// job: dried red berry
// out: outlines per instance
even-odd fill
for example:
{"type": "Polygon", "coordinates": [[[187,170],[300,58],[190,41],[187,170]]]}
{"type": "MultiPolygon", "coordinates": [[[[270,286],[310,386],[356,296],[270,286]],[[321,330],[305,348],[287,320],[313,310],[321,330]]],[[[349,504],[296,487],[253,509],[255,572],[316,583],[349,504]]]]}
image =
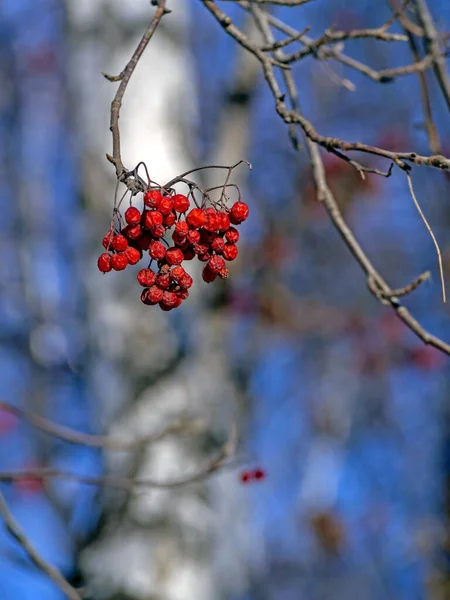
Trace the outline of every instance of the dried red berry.
{"type": "Polygon", "coordinates": [[[225,212],[219,212],[218,215],[219,227],[219,231],[223,232],[228,230],[230,226],[230,220],[228,216],[225,212]]]}
{"type": "Polygon", "coordinates": [[[138,272],[137,277],[137,279],[140,285],[144,287],[150,287],[155,283],[156,279],[156,273],[154,273],[151,269],[145,268],[147,269],[142,269],[138,272]]]}
{"type": "Polygon", "coordinates": [[[167,227],[172,227],[175,223],[177,218],[175,213],[174,212],[170,212],[172,213],[167,214],[164,218],[163,224],[167,227]]]}
{"type": "Polygon", "coordinates": [[[182,267],[178,265],[173,267],[170,272],[171,277],[175,282],[179,282],[184,276],[186,272],[183,267],[182,267]]]}
{"type": "Polygon", "coordinates": [[[141,252],[137,249],[129,246],[125,251],[124,253],[127,257],[129,265],[134,265],[138,263],[142,256],[142,252],[141,252]]]}
{"type": "Polygon", "coordinates": [[[171,282],[171,278],[169,273],[161,273],[157,275],[155,283],[160,289],[167,290],[170,286],[171,282]]]}
{"type": "Polygon", "coordinates": [[[125,253],[117,253],[119,254],[114,254],[111,258],[111,265],[113,269],[117,271],[124,270],[128,264],[128,259],[125,253]]]}
{"type": "Polygon", "coordinates": [[[122,229],[122,234],[128,238],[134,240],[139,238],[142,234],[142,230],[140,226],[141,225],[132,225],[134,226],[127,225],[126,227],[122,229]]]}
{"type": "Polygon", "coordinates": [[[220,225],[219,219],[215,211],[213,212],[207,213],[205,217],[205,222],[203,226],[206,231],[211,232],[215,232],[219,229],[220,225]]]}
{"type": "Polygon", "coordinates": [[[261,468],[256,468],[253,472],[253,478],[256,480],[262,480],[266,478],[266,472],[261,468]]]}
{"type": "Polygon", "coordinates": [[[238,249],[236,245],[234,244],[226,243],[223,249],[222,254],[225,260],[230,261],[234,261],[238,254],[238,249]]]}
{"type": "Polygon", "coordinates": [[[146,228],[151,230],[152,228],[162,224],[164,218],[161,212],[156,210],[145,211],[144,224],[146,228]]]}
{"type": "Polygon", "coordinates": [[[181,304],[181,301],[174,292],[166,291],[164,291],[162,300],[160,301],[168,307],[174,308],[177,305],[181,304]]]}
{"type": "Polygon", "coordinates": [[[202,276],[203,280],[207,283],[210,283],[214,281],[217,277],[217,273],[211,270],[207,264],[203,269],[202,272],[202,276]]]}
{"type": "Polygon", "coordinates": [[[130,225],[135,225],[140,223],[141,218],[141,214],[139,210],[137,208],[130,206],[126,211],[124,217],[125,217],[125,221],[130,225]]]}
{"type": "Polygon", "coordinates": [[[244,203],[238,200],[232,207],[229,216],[231,223],[235,224],[239,224],[246,220],[248,216],[249,212],[249,207],[244,203]]]}
{"type": "Polygon", "coordinates": [[[116,251],[120,252],[124,252],[128,246],[128,240],[122,235],[116,235],[112,240],[111,244],[111,248],[116,251]]]}
{"type": "Polygon", "coordinates": [[[210,249],[209,244],[204,243],[200,242],[193,245],[193,249],[196,255],[203,255],[207,253],[210,249]]]}
{"type": "Polygon", "coordinates": [[[153,241],[150,245],[149,250],[149,254],[153,259],[157,260],[161,260],[165,257],[166,253],[166,249],[163,243],[158,241],[153,241]]]}
{"type": "Polygon", "coordinates": [[[171,198],[167,197],[162,197],[162,198],[159,204],[158,209],[163,215],[167,215],[170,214],[173,209],[173,203],[171,198]]]}
{"type": "Polygon", "coordinates": [[[110,246],[115,234],[113,231],[108,231],[106,235],[104,237],[102,241],[102,244],[105,249],[109,249],[110,246]]]}
{"type": "Polygon", "coordinates": [[[155,285],[153,285],[148,289],[143,292],[141,296],[141,300],[145,292],[145,303],[147,304],[154,305],[161,301],[163,296],[163,290],[155,285]]]}
{"type": "Polygon", "coordinates": [[[203,228],[198,232],[200,232],[200,236],[201,242],[210,245],[212,242],[217,236],[217,234],[213,231],[208,231],[203,228]]]}
{"type": "Polygon", "coordinates": [[[251,471],[245,470],[247,471],[243,471],[240,475],[240,479],[241,483],[245,484],[249,482],[253,479],[253,474],[251,471]]]}
{"type": "Polygon", "coordinates": [[[177,194],[172,198],[173,202],[173,207],[177,212],[182,213],[186,212],[189,209],[190,203],[189,199],[185,196],[181,194],[177,194]]]}
{"type": "Polygon", "coordinates": [[[202,262],[207,262],[211,257],[211,255],[208,251],[207,253],[199,255],[197,256],[198,260],[202,262]]]}
{"type": "Polygon", "coordinates": [[[188,235],[189,231],[189,227],[186,221],[178,221],[175,226],[174,233],[181,237],[185,237],[188,235]]]}
{"type": "Polygon", "coordinates": [[[224,246],[225,245],[225,241],[220,237],[216,237],[211,243],[211,250],[217,253],[217,254],[221,254],[224,246]]]}
{"type": "Polygon", "coordinates": [[[195,244],[199,242],[201,237],[200,232],[194,229],[192,230],[190,230],[187,235],[187,239],[191,244],[195,244]]]}
{"type": "Polygon", "coordinates": [[[187,215],[186,220],[189,225],[194,228],[198,228],[204,225],[206,216],[203,210],[199,208],[193,208],[187,215]]]}
{"type": "Polygon", "coordinates": [[[177,296],[182,300],[186,300],[189,295],[189,293],[187,289],[180,289],[177,293],[177,296]]]}
{"type": "Polygon", "coordinates": [[[99,256],[97,264],[100,271],[104,273],[109,272],[112,270],[111,261],[111,255],[108,253],[104,253],[99,256]]]}
{"type": "Polygon", "coordinates": [[[217,255],[213,255],[209,260],[207,267],[214,273],[217,274],[224,269],[225,269],[225,262],[223,258],[217,255]]]}
{"type": "Polygon", "coordinates": [[[185,261],[189,261],[193,259],[196,256],[194,251],[192,247],[189,247],[183,250],[184,256],[185,261]]]}
{"type": "Polygon", "coordinates": [[[164,225],[160,224],[162,225],[157,225],[151,229],[151,234],[153,238],[157,239],[161,239],[165,234],[165,230],[166,232],[164,225]]]}
{"type": "Polygon", "coordinates": [[[176,247],[172,247],[167,250],[165,258],[168,264],[171,265],[179,265],[183,262],[184,258],[184,255],[181,249],[176,247]]]}
{"type": "Polygon", "coordinates": [[[185,289],[189,289],[193,284],[193,279],[188,273],[184,273],[186,274],[178,281],[180,288],[185,289]]]}
{"type": "Polygon", "coordinates": [[[162,195],[160,191],[155,189],[151,190],[144,195],[144,204],[149,207],[152,208],[158,208],[159,205],[162,199],[162,195]]]}
{"type": "Polygon", "coordinates": [[[238,242],[239,238],[239,233],[237,229],[231,226],[225,234],[225,237],[228,242],[236,244],[238,242]]]}

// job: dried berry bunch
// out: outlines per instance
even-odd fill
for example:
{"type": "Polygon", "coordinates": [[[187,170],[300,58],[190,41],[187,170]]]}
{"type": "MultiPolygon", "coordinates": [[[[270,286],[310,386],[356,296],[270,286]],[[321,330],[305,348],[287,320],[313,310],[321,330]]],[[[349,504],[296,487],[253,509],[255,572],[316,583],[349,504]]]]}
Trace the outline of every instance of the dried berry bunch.
{"type": "Polygon", "coordinates": [[[248,218],[249,207],[239,199],[229,208],[225,205],[223,192],[219,202],[213,202],[208,194],[211,190],[202,191],[202,201],[199,206],[192,190],[201,188],[190,182],[188,196],[176,192],[170,187],[151,187],[143,194],[143,209],[130,205],[122,217],[118,208],[114,209],[115,216],[110,229],[103,239],[104,252],[98,257],[98,268],[103,273],[123,270],[129,265],[135,265],[148,254],[149,260],[148,265],[137,273],[137,280],[142,287],[141,300],[146,305],[159,305],[162,310],[169,311],[179,306],[188,296],[193,280],[183,267],[183,263],[196,257],[205,264],[202,273],[203,280],[209,284],[217,278],[226,279],[229,274],[225,261],[233,261],[238,254],[239,231],[235,228],[248,218]],[[167,239],[171,232],[172,243],[168,243],[167,239]]]}

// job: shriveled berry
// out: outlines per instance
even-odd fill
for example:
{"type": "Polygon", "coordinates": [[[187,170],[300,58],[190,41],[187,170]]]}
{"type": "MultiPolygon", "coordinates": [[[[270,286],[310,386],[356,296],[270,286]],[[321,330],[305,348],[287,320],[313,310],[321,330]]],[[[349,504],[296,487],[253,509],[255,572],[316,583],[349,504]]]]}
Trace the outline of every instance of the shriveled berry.
{"type": "Polygon", "coordinates": [[[177,293],[178,298],[179,298],[182,300],[188,299],[189,293],[187,289],[180,289],[177,293]]]}
{"type": "Polygon", "coordinates": [[[231,227],[225,232],[225,237],[228,242],[236,244],[238,242],[239,238],[239,233],[237,229],[233,227],[231,227]]]}
{"type": "Polygon", "coordinates": [[[100,271],[104,273],[109,272],[112,270],[111,261],[111,255],[108,253],[104,253],[99,256],[97,264],[100,271]]]}
{"type": "Polygon", "coordinates": [[[181,194],[177,194],[172,198],[173,202],[173,206],[176,211],[180,213],[184,213],[185,212],[189,209],[190,203],[189,199],[185,196],[181,194]]]}
{"type": "Polygon", "coordinates": [[[128,259],[125,253],[117,253],[119,254],[114,254],[111,258],[111,265],[113,269],[117,271],[124,270],[128,264],[128,259]]]}
{"type": "Polygon", "coordinates": [[[151,190],[144,195],[144,204],[149,207],[152,208],[158,208],[162,198],[162,194],[159,190],[153,189],[155,190],[151,190]]]}
{"type": "Polygon", "coordinates": [[[149,288],[143,292],[142,296],[146,291],[145,295],[146,299],[146,304],[154,305],[161,301],[163,296],[163,290],[155,285],[154,285],[149,288]]]}
{"type": "Polygon", "coordinates": [[[187,239],[191,244],[195,244],[199,242],[201,237],[200,234],[200,232],[194,229],[191,230],[190,229],[187,235],[187,239]]]}
{"type": "Polygon", "coordinates": [[[144,219],[144,225],[146,228],[151,230],[154,227],[162,224],[164,218],[161,212],[157,210],[149,210],[151,211],[146,211],[144,219]]]}
{"type": "Polygon", "coordinates": [[[219,227],[219,231],[224,232],[228,230],[230,226],[230,220],[228,215],[224,212],[219,212],[218,215],[219,227]]]}
{"type": "Polygon", "coordinates": [[[213,272],[217,274],[222,270],[225,269],[225,262],[223,258],[217,255],[213,255],[210,259],[207,266],[213,272]]]}
{"type": "Polygon", "coordinates": [[[213,240],[215,239],[216,235],[217,234],[213,231],[208,231],[203,228],[200,231],[200,236],[201,242],[210,245],[213,240]]]}
{"type": "Polygon", "coordinates": [[[171,198],[167,197],[162,197],[162,198],[159,204],[158,209],[163,215],[167,215],[170,214],[173,208],[173,203],[171,198]]]}
{"type": "Polygon", "coordinates": [[[162,225],[157,225],[151,229],[151,234],[153,238],[157,239],[161,239],[165,234],[165,227],[161,224],[162,225]]]}
{"type": "Polygon", "coordinates": [[[115,233],[112,231],[108,231],[106,235],[104,237],[102,241],[102,244],[105,249],[109,249],[109,248],[111,245],[112,241],[115,236],[115,233]]]}
{"type": "Polygon", "coordinates": [[[229,216],[231,223],[235,224],[239,224],[246,220],[248,216],[249,212],[248,206],[244,202],[238,201],[232,207],[230,211],[229,216]]]}
{"type": "Polygon", "coordinates": [[[216,212],[211,213],[207,213],[205,217],[205,222],[203,226],[206,231],[212,232],[216,232],[219,228],[220,225],[218,217],[216,212]]]}
{"type": "Polygon", "coordinates": [[[184,254],[180,248],[172,247],[167,250],[165,257],[166,260],[169,265],[179,265],[183,262],[184,258],[184,254]]]}
{"type": "Polygon", "coordinates": [[[124,215],[126,223],[130,225],[135,225],[140,223],[141,215],[140,211],[135,207],[130,206],[126,211],[124,215]]]}
{"type": "Polygon", "coordinates": [[[214,281],[217,277],[217,273],[212,271],[206,264],[202,271],[202,278],[206,283],[210,283],[214,281]]]}
{"type": "Polygon", "coordinates": [[[190,244],[189,243],[186,238],[186,237],[179,234],[175,230],[172,234],[172,239],[175,245],[179,247],[186,247],[190,244]]]}
{"type": "Polygon", "coordinates": [[[176,307],[178,300],[179,302],[178,306],[181,302],[181,298],[180,300],[175,293],[170,291],[164,291],[162,300],[161,302],[167,306],[172,308],[176,307]]]}
{"type": "Polygon", "coordinates": [[[144,251],[148,250],[150,245],[153,240],[153,238],[150,232],[146,231],[144,231],[139,239],[133,242],[136,246],[136,247],[143,251],[144,251]]]}
{"type": "Polygon", "coordinates": [[[125,250],[124,254],[127,256],[128,262],[131,266],[137,264],[142,257],[142,252],[138,249],[130,246],[125,250]]]}
{"type": "Polygon", "coordinates": [[[224,246],[222,253],[223,258],[228,261],[234,261],[238,254],[238,249],[236,245],[234,244],[226,243],[224,246]]]}
{"type": "Polygon", "coordinates": [[[189,227],[186,221],[178,221],[175,226],[174,232],[181,237],[185,237],[188,235],[189,231],[189,227]]]}
{"type": "Polygon", "coordinates": [[[189,225],[194,228],[198,228],[204,226],[206,216],[203,210],[199,208],[193,208],[187,215],[186,220],[189,225]]]}
{"type": "Polygon", "coordinates": [[[128,241],[124,236],[119,234],[120,235],[117,235],[112,239],[111,246],[112,249],[119,252],[124,252],[128,246],[128,241]]]}
{"type": "Polygon", "coordinates": [[[189,289],[193,284],[193,279],[188,273],[184,273],[186,274],[178,281],[180,288],[185,289],[189,289]]]}
{"type": "Polygon", "coordinates": [[[137,279],[140,285],[144,287],[150,287],[155,283],[156,279],[156,273],[154,273],[151,269],[145,268],[147,269],[142,269],[138,272],[137,277],[137,279]]]}
{"type": "Polygon", "coordinates": [[[167,290],[170,286],[171,282],[171,278],[169,273],[161,273],[157,275],[155,283],[160,289],[167,290]]]}
{"type": "Polygon", "coordinates": [[[126,238],[134,240],[138,239],[142,234],[142,230],[140,226],[141,225],[127,225],[126,227],[122,229],[122,233],[126,238]]]}
{"type": "Polygon", "coordinates": [[[163,224],[167,227],[172,227],[175,223],[177,218],[175,213],[173,212],[172,212],[164,216],[163,224]]]}
{"type": "Polygon", "coordinates": [[[183,250],[183,252],[185,261],[189,261],[194,259],[196,255],[192,247],[189,247],[183,250]]]}
{"type": "Polygon", "coordinates": [[[149,250],[149,254],[153,259],[157,260],[161,260],[165,257],[166,253],[166,249],[163,243],[158,241],[153,241],[150,245],[149,250]]]}
{"type": "Polygon", "coordinates": [[[193,245],[193,249],[196,255],[202,255],[208,252],[210,248],[209,244],[204,243],[200,242],[193,245]]]}
{"type": "Polygon", "coordinates": [[[171,277],[175,282],[179,282],[184,276],[186,272],[183,267],[182,267],[178,265],[172,268],[170,272],[171,277]]]}
{"type": "Polygon", "coordinates": [[[224,246],[225,245],[225,241],[220,237],[216,237],[211,243],[211,250],[217,253],[217,254],[221,254],[224,246]]]}
{"type": "Polygon", "coordinates": [[[207,253],[199,255],[197,256],[198,260],[202,262],[207,262],[211,257],[211,255],[208,251],[207,253]]]}

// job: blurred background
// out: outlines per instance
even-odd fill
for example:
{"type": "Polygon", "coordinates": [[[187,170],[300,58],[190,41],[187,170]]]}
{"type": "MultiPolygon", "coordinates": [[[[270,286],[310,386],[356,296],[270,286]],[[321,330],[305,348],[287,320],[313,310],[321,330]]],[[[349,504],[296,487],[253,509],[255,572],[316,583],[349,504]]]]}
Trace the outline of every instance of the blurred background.
{"type": "MultiPolygon", "coordinates": [[[[56,439],[36,430],[7,411],[0,412],[0,471],[46,466],[96,477],[106,473],[166,481],[196,472],[222,446],[231,422],[238,414],[242,438],[237,460],[209,478],[176,489],[146,488],[134,493],[62,480],[25,478],[0,485],[12,512],[40,553],[91,599],[144,600],[450,599],[450,464],[449,359],[418,341],[367,289],[365,279],[314,196],[306,151],[294,152],[255,61],[229,39],[199,1],[175,0],[140,62],[126,92],[120,120],[124,164],[131,166],[144,159],[156,181],[167,181],[187,169],[206,164],[232,164],[245,157],[254,167],[234,172],[252,214],[242,227],[241,251],[228,279],[208,286],[200,281],[180,309],[168,314],[141,304],[134,269],[102,276],[95,265],[111,218],[116,178],[104,154],[111,151],[108,108],[117,87],[100,73],[118,74],[128,61],[154,10],[146,0],[3,0],[0,4],[0,202],[0,400],[86,433],[105,433],[130,440],[180,421],[199,424],[132,452],[109,452],[56,439]],[[242,469],[262,467],[267,475],[263,481],[242,485],[242,469]]],[[[330,155],[324,156],[328,180],[345,216],[376,265],[393,287],[401,287],[428,268],[433,277],[404,301],[429,331],[450,340],[450,312],[442,302],[435,250],[400,173],[362,180],[354,169],[330,155]]],[[[388,85],[377,84],[335,62],[309,59],[294,69],[305,113],[320,133],[394,149],[429,154],[417,75],[405,76],[388,85]]],[[[318,0],[298,9],[274,7],[275,14],[300,31],[309,24],[315,38],[333,23],[339,29],[378,27],[392,14],[387,3],[376,0],[318,0]]],[[[0,597],[5,600],[63,599],[62,591],[31,563],[21,547],[0,528],[0,597]]],[[[440,243],[450,281],[449,179],[438,170],[414,169],[415,191],[440,243]]],[[[344,46],[350,55],[378,70],[412,63],[408,45],[355,39],[344,46]]],[[[432,107],[444,155],[450,156],[448,109],[430,72],[428,76],[432,107]]],[[[444,0],[430,2],[440,31],[450,28],[450,5],[444,0]]],[[[246,13],[230,2],[221,5],[250,36],[255,35],[246,13]]]]}

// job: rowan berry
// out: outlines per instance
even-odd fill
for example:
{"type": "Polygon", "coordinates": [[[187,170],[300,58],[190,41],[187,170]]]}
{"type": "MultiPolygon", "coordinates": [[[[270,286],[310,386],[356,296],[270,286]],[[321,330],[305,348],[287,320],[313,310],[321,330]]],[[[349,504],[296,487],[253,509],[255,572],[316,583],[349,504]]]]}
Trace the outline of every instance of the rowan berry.
{"type": "Polygon", "coordinates": [[[119,234],[119,235],[114,236],[111,243],[111,248],[116,251],[120,252],[124,252],[128,246],[128,241],[124,236],[119,234]]]}
{"type": "Polygon", "coordinates": [[[217,274],[224,269],[225,269],[225,262],[223,258],[217,255],[213,255],[209,260],[207,267],[213,272],[217,274]]]}
{"type": "Polygon", "coordinates": [[[154,285],[149,288],[143,291],[141,295],[141,300],[144,295],[145,297],[145,303],[150,305],[154,305],[160,302],[162,299],[164,291],[160,288],[154,285]]]}
{"type": "Polygon", "coordinates": [[[175,226],[174,232],[181,237],[185,237],[188,235],[189,231],[189,227],[186,221],[178,221],[175,226]]]}
{"type": "Polygon", "coordinates": [[[253,472],[253,478],[256,480],[262,480],[266,478],[266,472],[261,468],[256,468],[253,472]]]}
{"type": "Polygon", "coordinates": [[[240,475],[240,479],[241,483],[245,484],[249,482],[253,478],[253,474],[251,471],[245,470],[247,471],[243,471],[240,475]]]}
{"type": "Polygon", "coordinates": [[[183,252],[185,261],[189,261],[194,259],[196,255],[192,247],[187,247],[189,248],[183,249],[183,252]]]}
{"type": "Polygon", "coordinates": [[[134,265],[137,264],[142,257],[142,252],[136,248],[134,248],[130,246],[128,246],[124,253],[126,256],[130,265],[134,265]]]}
{"type": "Polygon", "coordinates": [[[104,273],[109,272],[112,270],[111,261],[111,255],[108,253],[104,253],[99,256],[97,264],[100,271],[104,273]]]}
{"type": "Polygon", "coordinates": [[[123,235],[129,239],[135,240],[139,238],[142,234],[142,230],[140,225],[127,225],[126,227],[122,229],[122,235],[123,235]]]}
{"type": "Polygon", "coordinates": [[[181,194],[177,194],[172,198],[173,202],[173,206],[176,211],[180,213],[184,213],[185,212],[189,209],[190,203],[189,199],[185,196],[181,194]]]}
{"type": "Polygon", "coordinates": [[[190,244],[189,243],[186,238],[186,237],[179,234],[178,234],[175,229],[171,236],[175,245],[179,247],[186,247],[190,244]]]}
{"type": "Polygon", "coordinates": [[[171,265],[179,265],[183,262],[184,258],[183,252],[180,248],[172,247],[173,248],[169,248],[166,252],[165,258],[168,264],[171,265]]]}
{"type": "Polygon", "coordinates": [[[206,283],[210,283],[214,281],[217,277],[217,273],[211,270],[206,264],[202,271],[202,278],[206,283]]]}
{"type": "Polygon", "coordinates": [[[184,276],[186,272],[183,267],[182,267],[178,265],[172,268],[170,272],[171,277],[175,282],[179,282],[184,276]]]}
{"type": "Polygon", "coordinates": [[[219,231],[224,232],[228,230],[230,226],[230,220],[228,216],[225,212],[219,212],[218,215],[219,227],[219,231]]]}
{"type": "Polygon", "coordinates": [[[179,299],[175,293],[170,291],[164,291],[163,296],[161,302],[168,307],[174,308],[177,303],[181,304],[181,299],[179,299]]]}
{"type": "Polygon", "coordinates": [[[238,242],[239,238],[239,233],[237,229],[233,227],[231,227],[225,232],[225,237],[228,242],[236,244],[238,242]]]}
{"type": "Polygon", "coordinates": [[[143,224],[146,228],[151,230],[152,228],[162,224],[164,218],[161,212],[157,210],[145,211],[144,223],[143,224]]]}
{"type": "Polygon", "coordinates": [[[217,237],[217,234],[213,231],[208,231],[203,228],[200,231],[200,238],[203,243],[210,245],[215,238],[217,237]]]}
{"type": "Polygon", "coordinates": [[[199,242],[201,237],[200,234],[200,232],[194,229],[191,230],[190,229],[187,235],[187,239],[191,244],[195,244],[199,242]]]}
{"type": "Polygon", "coordinates": [[[166,231],[164,225],[160,224],[162,225],[157,225],[151,229],[151,233],[153,238],[158,239],[162,239],[160,238],[164,237],[166,231]]]}
{"type": "Polygon", "coordinates": [[[199,228],[204,225],[206,216],[203,210],[199,208],[193,208],[187,215],[186,220],[189,225],[194,228],[199,228]]]}
{"type": "Polygon", "coordinates": [[[167,290],[170,286],[171,282],[171,278],[169,273],[160,273],[156,276],[156,280],[155,283],[159,288],[163,290],[167,290]]]}
{"type": "Polygon", "coordinates": [[[175,223],[177,218],[175,213],[173,212],[171,212],[165,216],[164,219],[163,224],[167,227],[172,227],[175,223]]]}
{"type": "Polygon", "coordinates": [[[234,244],[226,243],[223,249],[222,254],[225,260],[230,261],[234,261],[238,254],[238,249],[236,245],[234,244]]]}
{"type": "Polygon", "coordinates": [[[232,207],[230,211],[229,216],[231,223],[235,224],[239,224],[246,220],[248,216],[249,212],[249,207],[244,203],[238,200],[232,207]]]}
{"type": "Polygon", "coordinates": [[[188,298],[189,294],[188,290],[186,289],[181,289],[177,292],[177,296],[182,300],[184,300],[188,298]]]}
{"type": "Polygon", "coordinates": [[[216,211],[208,213],[205,216],[205,222],[203,226],[206,231],[211,232],[215,232],[219,229],[220,225],[220,224],[216,211]]]}
{"type": "Polygon", "coordinates": [[[128,264],[128,259],[125,253],[120,253],[112,255],[111,259],[111,263],[112,269],[116,270],[117,271],[124,270],[128,264]]]}
{"type": "Polygon", "coordinates": [[[225,241],[220,237],[216,237],[211,243],[211,250],[217,253],[217,254],[221,254],[225,244],[225,241]]]}
{"type": "Polygon", "coordinates": [[[139,210],[137,208],[130,206],[126,211],[124,215],[126,223],[130,225],[135,225],[140,223],[141,218],[141,214],[139,210]]]}
{"type": "Polygon", "coordinates": [[[158,208],[159,205],[162,199],[162,195],[160,191],[155,189],[151,190],[144,195],[144,204],[149,207],[152,208],[158,208]]]}
{"type": "Polygon", "coordinates": [[[211,257],[211,255],[208,251],[207,253],[203,254],[197,256],[198,260],[202,262],[207,262],[211,257]]]}
{"type": "Polygon", "coordinates": [[[108,250],[111,245],[113,239],[115,235],[116,234],[112,231],[108,231],[106,235],[104,237],[102,241],[102,244],[104,248],[108,250]]]}
{"type": "Polygon", "coordinates": [[[158,210],[164,215],[166,215],[170,214],[173,208],[173,202],[171,198],[167,197],[162,197],[162,198],[158,206],[158,210]]]}
{"type": "Polygon", "coordinates": [[[146,269],[142,269],[138,272],[137,277],[137,279],[140,285],[144,287],[150,287],[155,283],[156,279],[156,273],[154,273],[151,269],[147,268],[146,269]]]}
{"type": "Polygon", "coordinates": [[[188,290],[193,284],[193,278],[187,273],[184,274],[182,278],[178,281],[180,288],[188,290]]]}
{"type": "Polygon", "coordinates": [[[149,254],[153,259],[157,260],[161,260],[165,257],[166,253],[166,249],[163,243],[158,241],[153,241],[150,245],[149,250],[149,254]]]}
{"type": "Polygon", "coordinates": [[[200,256],[205,254],[208,252],[210,248],[209,244],[208,244],[200,242],[193,245],[193,249],[195,253],[196,254],[200,256]]]}

